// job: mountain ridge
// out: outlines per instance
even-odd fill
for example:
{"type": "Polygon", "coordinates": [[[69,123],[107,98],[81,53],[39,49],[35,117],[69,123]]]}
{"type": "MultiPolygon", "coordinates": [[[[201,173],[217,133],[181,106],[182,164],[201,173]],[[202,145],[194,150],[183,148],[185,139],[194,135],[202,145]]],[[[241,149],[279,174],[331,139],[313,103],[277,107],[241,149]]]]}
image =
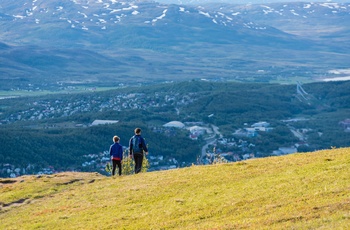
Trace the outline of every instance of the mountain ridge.
{"type": "Polygon", "coordinates": [[[14,87],[27,89],[28,83],[43,88],[58,81],[95,82],[107,84],[125,83],[134,78],[142,79],[148,83],[206,78],[211,80],[236,81],[268,81],[266,75],[269,71],[274,76],[285,75],[281,69],[288,69],[291,79],[301,77],[308,81],[314,81],[329,74],[330,68],[346,68],[349,46],[346,38],[349,32],[346,18],[350,9],[346,4],[316,3],[294,3],[254,5],[211,4],[200,6],[176,5],[145,1],[126,1],[122,2],[102,0],[93,2],[64,0],[52,2],[40,0],[33,1],[25,0],[18,2],[5,0],[0,3],[0,41],[11,49],[0,49],[0,57],[4,66],[0,70],[4,75],[0,79],[3,90],[8,90],[14,87]],[[316,35],[303,33],[313,28],[318,28],[316,35]],[[33,62],[22,62],[22,53],[33,62]],[[84,57],[88,51],[87,59],[76,59],[76,55],[84,57]],[[330,25],[332,30],[325,32],[330,25]],[[57,60],[56,66],[51,65],[57,60]],[[40,67],[47,68],[44,72],[40,67]],[[72,48],[77,53],[71,53],[72,48]],[[13,79],[9,85],[8,79],[13,79]],[[231,60],[238,60],[237,64],[231,60]],[[99,64],[94,63],[95,58],[99,64]],[[52,66],[55,70],[50,71],[52,66]]]}

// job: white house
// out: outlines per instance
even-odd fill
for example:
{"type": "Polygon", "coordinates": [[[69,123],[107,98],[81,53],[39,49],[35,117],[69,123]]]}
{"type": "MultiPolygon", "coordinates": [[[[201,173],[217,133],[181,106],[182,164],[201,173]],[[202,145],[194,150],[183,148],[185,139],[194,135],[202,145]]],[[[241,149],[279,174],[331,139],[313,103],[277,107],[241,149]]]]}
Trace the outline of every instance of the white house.
{"type": "Polygon", "coordinates": [[[202,135],[206,133],[207,129],[203,127],[197,126],[191,126],[193,127],[189,127],[188,130],[192,133],[190,134],[198,135],[196,136],[201,135],[202,135]]]}
{"type": "Polygon", "coordinates": [[[116,120],[94,120],[91,125],[92,126],[100,125],[111,124],[117,123],[120,121],[116,120]]]}

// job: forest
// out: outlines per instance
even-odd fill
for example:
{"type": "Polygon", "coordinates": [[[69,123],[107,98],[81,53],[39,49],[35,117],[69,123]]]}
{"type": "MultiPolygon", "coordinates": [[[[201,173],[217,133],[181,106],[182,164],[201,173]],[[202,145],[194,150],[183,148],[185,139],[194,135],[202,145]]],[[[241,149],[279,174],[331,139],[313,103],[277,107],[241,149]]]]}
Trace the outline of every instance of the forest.
{"type": "Polygon", "coordinates": [[[291,132],[287,124],[282,120],[304,117],[302,121],[292,123],[293,128],[306,130],[307,142],[299,146],[298,152],[349,146],[350,134],[338,123],[350,118],[350,81],[311,83],[302,86],[307,94],[302,97],[298,94],[296,85],[286,85],[261,83],[212,82],[193,80],[191,81],[170,83],[105,91],[73,94],[57,94],[33,97],[21,97],[0,100],[0,163],[18,165],[24,167],[29,164],[34,164],[39,167],[52,166],[59,170],[82,170],[83,155],[101,152],[109,149],[114,135],[120,136],[122,145],[126,146],[136,127],[141,127],[150,149],[150,154],[162,155],[166,158],[174,158],[189,165],[195,163],[205,142],[201,137],[196,140],[190,140],[188,130],[162,127],[166,123],[171,121],[192,122],[217,125],[225,138],[234,138],[233,132],[244,125],[262,121],[268,122],[275,128],[269,133],[260,133],[257,137],[248,139],[257,147],[253,151],[261,153],[257,156],[269,156],[273,150],[281,146],[290,145],[299,142],[291,132]],[[90,126],[95,119],[118,120],[116,124],[90,126]]]}

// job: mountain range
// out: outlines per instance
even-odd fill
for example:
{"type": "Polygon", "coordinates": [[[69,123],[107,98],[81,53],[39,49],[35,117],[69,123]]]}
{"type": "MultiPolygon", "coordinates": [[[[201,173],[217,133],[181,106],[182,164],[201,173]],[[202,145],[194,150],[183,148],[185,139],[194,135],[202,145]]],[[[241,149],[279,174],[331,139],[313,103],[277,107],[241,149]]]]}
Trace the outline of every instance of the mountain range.
{"type": "Polygon", "coordinates": [[[141,83],[152,83],[173,80],[177,81],[202,78],[219,81],[289,82],[294,80],[316,81],[331,75],[332,70],[350,68],[348,63],[350,44],[348,38],[350,31],[350,5],[343,3],[304,3],[300,2],[290,3],[246,4],[210,3],[202,5],[168,4],[151,1],[83,0],[61,0],[57,1],[31,0],[12,1],[2,0],[0,6],[0,84],[2,90],[25,88],[34,85],[38,88],[54,87],[59,84],[98,84],[111,85],[134,82],[141,83]]]}

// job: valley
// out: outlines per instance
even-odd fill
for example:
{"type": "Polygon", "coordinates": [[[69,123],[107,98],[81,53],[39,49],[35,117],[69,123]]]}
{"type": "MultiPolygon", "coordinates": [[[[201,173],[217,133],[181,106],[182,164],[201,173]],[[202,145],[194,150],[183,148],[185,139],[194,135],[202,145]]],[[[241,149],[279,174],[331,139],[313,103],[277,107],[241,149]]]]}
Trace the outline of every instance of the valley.
{"type": "Polygon", "coordinates": [[[349,133],[348,128],[348,82],[305,83],[303,87],[294,85],[243,83],[222,83],[202,81],[195,81],[154,85],[133,88],[127,87],[105,91],[93,91],[82,93],[56,94],[43,96],[11,98],[1,100],[0,117],[0,129],[3,146],[0,155],[3,166],[1,170],[3,176],[9,176],[13,173],[20,175],[24,172],[37,173],[44,171],[54,173],[67,170],[82,171],[97,171],[104,174],[106,164],[109,160],[107,151],[113,134],[122,136],[121,144],[127,149],[128,140],[136,126],[142,127],[150,147],[150,170],[161,170],[188,166],[192,164],[209,164],[215,160],[224,157],[226,161],[238,161],[275,155],[281,155],[293,153],[348,146],[349,133]],[[25,160],[28,154],[34,157],[32,161],[25,160]],[[175,126],[165,125],[170,122],[175,122],[175,126]]]}
{"type": "Polygon", "coordinates": [[[350,48],[349,39],[350,5],[346,3],[324,2],[289,2],[258,4],[235,4],[219,1],[213,3],[192,1],[173,3],[151,1],[65,0],[52,2],[41,0],[2,0],[0,4],[0,139],[2,147],[0,151],[1,176],[17,176],[28,173],[72,171],[97,171],[103,173],[111,137],[116,134],[123,136],[121,142],[125,147],[134,127],[142,127],[150,145],[151,170],[160,170],[197,164],[211,164],[217,160],[234,161],[277,155],[348,146],[349,92],[349,72],[350,48]],[[163,126],[172,121],[184,123],[184,128],[163,126]],[[114,121],[103,125],[93,125],[104,121],[114,121]]]}
{"type": "Polygon", "coordinates": [[[296,1],[241,1],[237,4],[229,0],[117,0],[0,0],[0,229],[349,229],[349,223],[350,81],[350,4],[343,0],[318,2],[296,1]],[[128,145],[136,127],[140,127],[149,151],[143,162],[142,173],[134,174],[134,162],[129,156],[128,145]],[[111,176],[110,146],[114,135],[119,135],[123,151],[123,176],[111,176]]]}

